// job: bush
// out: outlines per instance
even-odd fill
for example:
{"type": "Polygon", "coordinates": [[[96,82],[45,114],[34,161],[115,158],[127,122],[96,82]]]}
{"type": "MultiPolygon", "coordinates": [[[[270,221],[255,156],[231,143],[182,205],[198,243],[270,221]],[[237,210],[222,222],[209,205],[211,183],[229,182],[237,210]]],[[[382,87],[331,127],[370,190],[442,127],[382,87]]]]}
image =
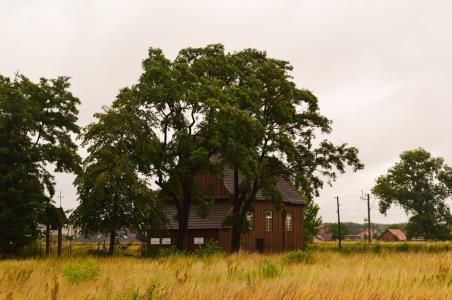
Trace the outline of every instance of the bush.
{"type": "Polygon", "coordinates": [[[381,245],[377,243],[378,244],[374,244],[371,246],[371,250],[375,253],[381,253],[382,249],[381,245]]]}
{"type": "Polygon", "coordinates": [[[107,249],[88,249],[87,254],[92,256],[105,257],[109,256],[107,249]]]}
{"type": "Polygon", "coordinates": [[[262,277],[267,278],[274,278],[278,276],[280,274],[281,270],[274,264],[268,261],[265,261],[261,263],[259,268],[261,273],[262,277]]]}
{"type": "Polygon", "coordinates": [[[172,247],[165,248],[161,248],[157,250],[156,256],[157,258],[176,257],[184,256],[184,252],[181,251],[176,248],[177,247],[172,246],[172,247]]]}
{"type": "Polygon", "coordinates": [[[397,245],[397,251],[402,252],[408,252],[410,248],[411,247],[407,244],[409,243],[405,243],[397,245]]]}
{"type": "Polygon", "coordinates": [[[95,279],[99,275],[100,271],[99,267],[94,260],[88,260],[83,264],[79,264],[71,263],[64,266],[62,270],[63,276],[69,281],[73,283],[79,283],[90,280],[95,279]]]}
{"type": "Polygon", "coordinates": [[[312,252],[308,251],[297,250],[290,252],[283,258],[284,262],[289,264],[294,263],[300,263],[313,264],[315,261],[315,259],[312,252]]]}
{"type": "Polygon", "coordinates": [[[195,250],[195,251],[194,255],[201,258],[214,256],[222,253],[222,251],[218,244],[218,242],[214,240],[208,240],[206,244],[199,248],[195,250]]]}

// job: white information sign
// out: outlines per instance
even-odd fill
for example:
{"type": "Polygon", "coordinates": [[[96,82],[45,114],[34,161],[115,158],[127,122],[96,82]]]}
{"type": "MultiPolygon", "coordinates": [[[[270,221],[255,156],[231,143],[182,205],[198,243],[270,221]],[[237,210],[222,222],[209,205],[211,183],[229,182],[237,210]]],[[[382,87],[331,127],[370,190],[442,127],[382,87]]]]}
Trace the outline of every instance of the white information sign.
{"type": "Polygon", "coordinates": [[[194,244],[196,245],[200,245],[204,244],[204,237],[194,237],[194,244]]]}

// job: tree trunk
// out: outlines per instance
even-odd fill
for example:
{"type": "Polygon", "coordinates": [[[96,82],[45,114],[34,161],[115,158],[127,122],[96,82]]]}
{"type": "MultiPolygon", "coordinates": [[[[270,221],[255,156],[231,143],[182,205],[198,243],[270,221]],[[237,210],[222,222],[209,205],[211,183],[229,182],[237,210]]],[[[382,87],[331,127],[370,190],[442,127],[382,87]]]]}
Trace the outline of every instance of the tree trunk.
{"type": "Polygon", "coordinates": [[[233,217],[235,218],[234,223],[235,221],[235,224],[232,228],[232,244],[231,248],[232,252],[238,252],[240,249],[241,233],[242,233],[241,229],[241,225],[242,221],[239,218],[241,217],[233,217]]]}
{"type": "Polygon", "coordinates": [[[58,257],[60,257],[62,252],[62,226],[59,226],[58,229],[58,248],[57,253],[58,251],[58,257]]]}
{"type": "Polygon", "coordinates": [[[240,249],[240,244],[242,229],[242,225],[241,206],[241,202],[239,198],[239,175],[238,168],[234,165],[234,183],[233,206],[233,217],[231,235],[232,233],[232,238],[231,243],[232,241],[231,250],[233,252],[238,252],[240,249]]]}
{"type": "Polygon", "coordinates": [[[178,206],[178,220],[179,228],[177,234],[177,249],[181,251],[185,251],[188,249],[187,245],[188,227],[190,204],[187,200],[189,201],[188,196],[186,200],[183,204],[182,207],[178,206]]]}
{"type": "Polygon", "coordinates": [[[151,247],[151,240],[150,242],[151,237],[150,230],[146,230],[146,253],[147,251],[146,255],[149,255],[151,247]]]}
{"type": "Polygon", "coordinates": [[[110,236],[110,241],[108,253],[109,255],[113,255],[114,251],[115,241],[116,236],[116,232],[115,231],[111,231],[110,236]]]}
{"type": "Polygon", "coordinates": [[[50,225],[48,224],[46,224],[46,228],[45,239],[46,239],[45,244],[45,250],[46,256],[50,256],[50,225]]]}

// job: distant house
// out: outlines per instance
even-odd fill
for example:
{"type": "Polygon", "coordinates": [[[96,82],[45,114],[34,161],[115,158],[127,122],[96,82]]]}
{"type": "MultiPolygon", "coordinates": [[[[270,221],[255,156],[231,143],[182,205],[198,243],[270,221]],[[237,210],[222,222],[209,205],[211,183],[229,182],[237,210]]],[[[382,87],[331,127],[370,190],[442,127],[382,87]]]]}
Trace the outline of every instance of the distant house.
{"type": "Polygon", "coordinates": [[[314,242],[319,242],[332,241],[333,237],[333,233],[327,232],[319,232],[314,238],[314,242]]]}
{"type": "MultiPolygon", "coordinates": [[[[361,232],[357,235],[359,235],[361,239],[368,239],[369,234],[369,230],[366,230],[361,232]]],[[[372,229],[370,230],[371,234],[371,238],[373,238],[379,236],[379,232],[375,229],[372,229]]]]}
{"type": "Polygon", "coordinates": [[[388,241],[386,242],[395,241],[406,241],[407,239],[405,233],[403,232],[399,229],[388,229],[377,239],[380,241],[388,241]]]}
{"type": "Polygon", "coordinates": [[[317,233],[321,234],[330,232],[329,231],[329,228],[326,226],[322,225],[321,227],[320,225],[319,232],[317,233]]]}
{"type": "Polygon", "coordinates": [[[344,236],[344,240],[361,240],[362,238],[359,234],[357,235],[346,235],[344,236]]]}
{"type": "Polygon", "coordinates": [[[324,225],[320,225],[318,233],[314,236],[314,242],[321,242],[332,241],[333,239],[333,233],[328,230],[330,229],[326,226],[324,225]]]}

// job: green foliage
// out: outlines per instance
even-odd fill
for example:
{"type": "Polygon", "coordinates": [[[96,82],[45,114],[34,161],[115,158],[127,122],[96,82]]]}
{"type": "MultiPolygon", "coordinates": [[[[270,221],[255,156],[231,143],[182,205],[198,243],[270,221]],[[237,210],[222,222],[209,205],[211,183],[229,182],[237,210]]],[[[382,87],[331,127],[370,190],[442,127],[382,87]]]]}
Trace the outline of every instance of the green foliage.
{"type": "Polygon", "coordinates": [[[280,275],[281,271],[281,269],[275,264],[269,261],[264,261],[260,263],[259,268],[259,272],[263,278],[274,278],[280,275]]]}
{"type": "MultiPolygon", "coordinates": [[[[233,213],[226,221],[232,228],[232,250],[238,250],[241,232],[246,231],[246,214],[253,210],[252,204],[259,190],[275,203],[280,210],[284,209],[282,196],[276,186],[276,181],[283,177],[296,186],[303,198],[312,201],[323,186],[323,180],[334,181],[338,173],[344,173],[347,164],[357,170],[364,167],[357,157],[358,150],[345,144],[335,145],[326,140],[315,142],[318,132],[329,133],[331,122],[320,113],[317,98],[308,90],[298,88],[292,80],[291,75],[292,67],[288,62],[268,57],[265,52],[252,49],[246,49],[239,52],[227,55],[231,67],[228,79],[233,78],[232,82],[223,82],[226,99],[219,108],[222,113],[218,118],[220,145],[220,151],[224,160],[234,171],[233,213]],[[239,174],[244,175],[243,179],[239,179],[239,174]]],[[[312,237],[314,231],[320,222],[317,216],[318,208],[311,202],[309,211],[308,225],[307,229],[308,237],[312,237]]]]}
{"type": "Polygon", "coordinates": [[[405,223],[399,223],[397,224],[391,224],[386,228],[391,229],[398,229],[404,231],[406,231],[407,224],[405,223]]]}
{"type": "Polygon", "coordinates": [[[283,257],[283,262],[287,264],[299,264],[297,263],[312,264],[316,262],[315,258],[312,252],[310,251],[295,250],[286,254],[284,258],[283,257]]]}
{"type": "Polygon", "coordinates": [[[181,251],[176,248],[177,247],[171,246],[173,247],[163,248],[159,248],[156,253],[156,257],[158,258],[177,257],[181,257],[185,255],[184,252],[181,251]]]}
{"type": "Polygon", "coordinates": [[[185,233],[188,215],[192,203],[197,203],[200,207],[208,209],[205,196],[198,191],[195,182],[196,177],[202,173],[214,172],[216,168],[211,158],[216,152],[219,142],[216,134],[212,128],[212,123],[216,121],[218,101],[223,100],[222,87],[219,80],[227,70],[224,59],[224,48],[220,45],[210,45],[204,48],[190,48],[182,49],[173,61],[166,58],[160,49],[149,48],[148,56],[143,62],[143,72],[137,84],[128,89],[123,89],[111,108],[121,115],[133,115],[131,119],[138,126],[126,126],[120,130],[133,144],[132,153],[128,156],[133,158],[142,177],[155,182],[159,188],[160,198],[176,206],[179,225],[178,248],[185,249],[186,245],[185,233]]]}
{"type": "MultiPolygon", "coordinates": [[[[339,240],[339,228],[337,223],[333,223],[327,227],[332,234],[333,232],[333,239],[337,240],[338,238],[339,240]]],[[[345,236],[349,234],[349,231],[347,226],[344,226],[341,222],[341,239],[343,240],[345,236]]]]}
{"type": "Polygon", "coordinates": [[[203,258],[221,254],[222,252],[221,248],[219,246],[217,241],[213,240],[208,240],[207,243],[195,250],[194,254],[198,257],[203,258]]]}
{"type": "Polygon", "coordinates": [[[377,253],[381,253],[382,249],[381,245],[378,243],[374,243],[376,244],[372,244],[371,247],[372,252],[377,253]]]}
{"type": "Polygon", "coordinates": [[[319,231],[319,229],[322,223],[322,218],[318,215],[320,209],[319,205],[314,202],[312,198],[306,198],[305,202],[304,211],[304,221],[303,225],[304,233],[304,238],[307,243],[312,242],[314,237],[319,231]]]}
{"type": "Polygon", "coordinates": [[[392,205],[398,205],[404,209],[407,214],[411,215],[406,228],[409,237],[413,237],[422,236],[426,239],[446,239],[450,238],[449,233],[451,229],[452,219],[452,215],[446,201],[452,194],[452,168],[444,163],[444,159],[432,157],[430,153],[420,147],[419,149],[403,152],[400,156],[400,161],[395,166],[388,170],[387,174],[378,178],[376,184],[372,190],[373,194],[380,199],[379,205],[380,211],[385,214],[392,205]]]}
{"type": "Polygon", "coordinates": [[[17,75],[13,80],[0,75],[0,254],[17,253],[24,246],[38,237],[36,228],[38,221],[43,223],[44,209],[49,206],[54,193],[54,178],[49,165],[54,166],[53,172],[78,172],[80,159],[76,151],[78,146],[74,143],[72,136],[80,131],[76,123],[77,119],[79,100],[68,91],[70,86],[68,77],[60,77],[50,80],[41,78],[38,83],[34,83],[22,75],[17,75]]]}
{"type": "Polygon", "coordinates": [[[82,264],[72,263],[66,264],[62,269],[63,276],[70,282],[78,284],[87,281],[97,278],[100,272],[100,268],[94,260],[88,260],[82,264]]]}
{"type": "MultiPolygon", "coordinates": [[[[89,156],[83,161],[83,168],[75,180],[80,202],[72,216],[75,225],[85,234],[100,232],[114,234],[124,228],[137,228],[143,231],[147,228],[160,229],[165,221],[159,205],[158,193],[151,191],[149,183],[142,179],[138,170],[138,160],[136,156],[142,141],[140,140],[141,135],[133,135],[128,132],[132,128],[143,128],[128,112],[119,112],[114,109],[106,109],[104,113],[96,114],[98,121],[89,125],[85,130],[83,136],[83,145],[88,147],[89,156]]],[[[114,243],[110,245],[109,253],[113,255],[114,243]]]]}
{"type": "Polygon", "coordinates": [[[166,290],[160,287],[159,284],[153,283],[151,283],[146,289],[143,293],[141,293],[138,287],[133,286],[128,288],[122,293],[118,296],[117,295],[116,299],[122,299],[127,300],[131,299],[136,300],[142,300],[163,299],[167,299],[166,290]]]}
{"type": "Polygon", "coordinates": [[[408,244],[406,243],[400,243],[402,244],[398,244],[397,247],[397,251],[400,252],[408,252],[410,248],[408,244]]]}
{"type": "MultiPolygon", "coordinates": [[[[371,222],[371,228],[376,230],[380,233],[382,233],[387,229],[389,228],[400,229],[405,232],[406,224],[406,223],[389,224],[391,225],[380,223],[375,223],[371,222]]],[[[367,230],[367,223],[344,222],[343,222],[341,222],[341,229],[343,228],[347,228],[348,232],[359,232],[367,230]]],[[[338,223],[336,222],[325,222],[321,224],[327,227],[328,229],[331,225],[335,225],[338,223]]]]}
{"type": "Polygon", "coordinates": [[[174,60],[167,59],[160,49],[150,48],[147,57],[142,63],[143,72],[136,84],[121,91],[111,108],[97,115],[98,122],[89,126],[84,136],[91,157],[84,162],[84,173],[76,180],[81,200],[78,216],[89,215],[85,211],[96,211],[93,216],[110,216],[100,221],[95,217],[90,217],[79,223],[85,231],[109,229],[130,225],[134,198],[143,194],[128,188],[133,187],[146,192],[146,184],[154,180],[159,189],[159,199],[176,206],[179,227],[178,249],[186,249],[186,232],[191,204],[198,204],[203,215],[209,211],[208,195],[198,189],[196,178],[202,174],[219,174],[225,166],[234,168],[233,212],[225,222],[232,225],[234,250],[238,250],[239,233],[247,230],[246,214],[253,210],[252,204],[259,190],[275,203],[279,209],[283,209],[282,196],[276,187],[276,181],[283,177],[295,185],[305,199],[310,201],[307,231],[311,236],[320,221],[317,216],[318,208],[311,202],[323,185],[323,179],[334,181],[338,172],[343,173],[349,164],[355,171],[364,167],[357,157],[358,150],[345,144],[335,145],[328,141],[316,141],[317,132],[330,133],[332,122],[320,114],[317,98],[308,90],[297,88],[291,77],[292,66],[288,62],[267,57],[266,52],[248,49],[235,53],[226,53],[222,44],[215,44],[200,48],[182,48],[174,60]],[[245,175],[245,180],[238,180],[239,173],[245,175]],[[106,208],[114,209],[114,213],[102,210],[106,208]]]}

